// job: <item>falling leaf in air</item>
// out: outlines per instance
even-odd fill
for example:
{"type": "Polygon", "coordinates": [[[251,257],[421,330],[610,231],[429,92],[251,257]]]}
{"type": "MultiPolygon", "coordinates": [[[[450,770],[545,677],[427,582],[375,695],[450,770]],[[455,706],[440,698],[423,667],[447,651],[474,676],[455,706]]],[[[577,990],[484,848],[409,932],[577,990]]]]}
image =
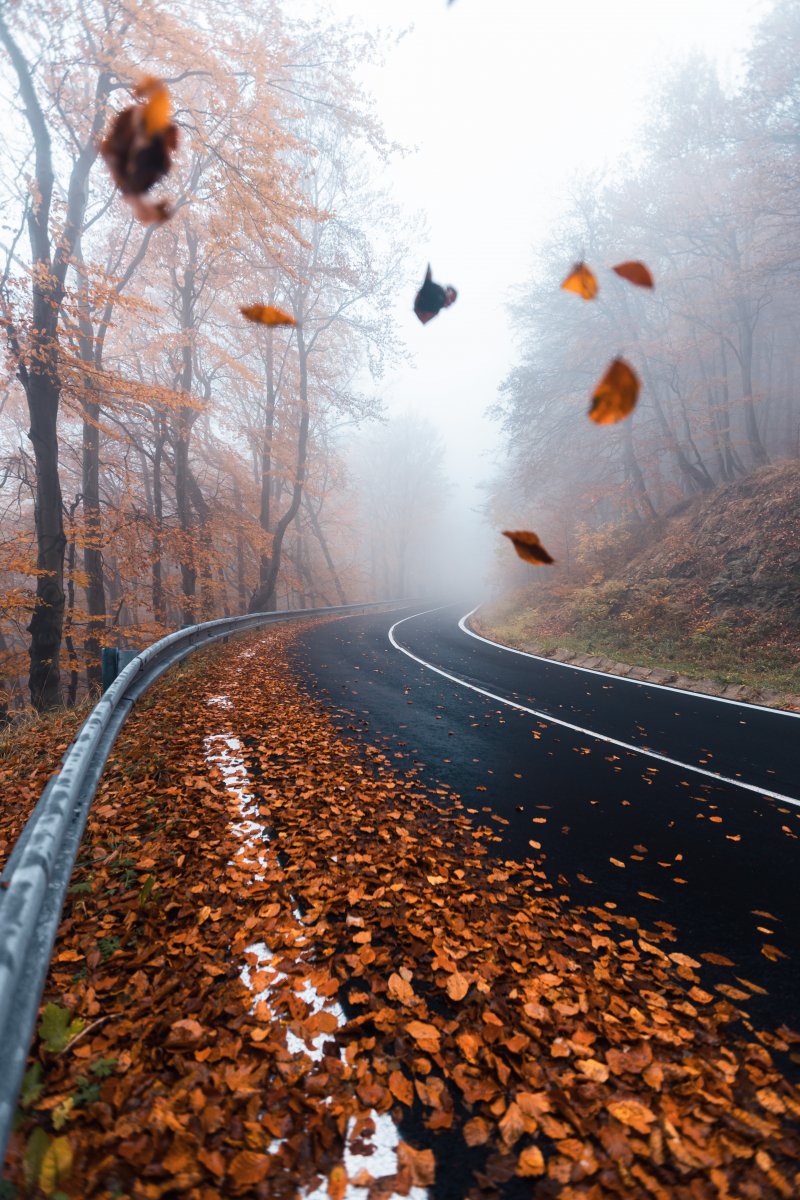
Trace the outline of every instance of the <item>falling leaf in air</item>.
{"type": "Polygon", "coordinates": [[[636,405],[640,384],[637,376],[624,360],[617,358],[611,364],[593,393],[591,407],[588,414],[595,423],[602,425],[613,424],[630,415],[636,405]]]}
{"type": "Polygon", "coordinates": [[[561,284],[561,289],[572,292],[587,300],[591,300],[595,298],[598,292],[598,284],[595,276],[589,267],[584,262],[578,262],[561,284]]]}
{"type": "Polygon", "coordinates": [[[146,76],[134,90],[134,97],[145,102],[131,105],[117,114],[109,131],[101,143],[100,150],[116,185],[138,219],[144,223],[162,223],[170,217],[171,211],[168,201],[149,202],[143,196],[171,170],[172,156],[178,145],[178,128],[172,120],[171,104],[166,84],[152,76],[146,76]]]}
{"type": "Polygon", "coordinates": [[[517,553],[524,561],[536,564],[550,564],[555,561],[544,548],[536,534],[529,531],[502,531],[504,536],[508,537],[512,542],[517,553]]]}
{"type": "Polygon", "coordinates": [[[423,284],[415,297],[414,306],[414,311],[420,321],[424,324],[433,319],[442,309],[450,306],[457,298],[457,291],[450,285],[443,287],[432,280],[431,267],[429,263],[423,284]]]}
{"type": "Polygon", "coordinates": [[[654,281],[652,275],[646,265],[639,261],[628,261],[615,265],[612,269],[616,274],[637,286],[647,288],[654,288],[654,281]]]}
{"type": "Polygon", "coordinates": [[[256,304],[254,305],[241,307],[240,311],[245,318],[253,322],[263,324],[269,327],[284,326],[295,326],[297,322],[291,315],[271,305],[264,305],[256,304]]]}

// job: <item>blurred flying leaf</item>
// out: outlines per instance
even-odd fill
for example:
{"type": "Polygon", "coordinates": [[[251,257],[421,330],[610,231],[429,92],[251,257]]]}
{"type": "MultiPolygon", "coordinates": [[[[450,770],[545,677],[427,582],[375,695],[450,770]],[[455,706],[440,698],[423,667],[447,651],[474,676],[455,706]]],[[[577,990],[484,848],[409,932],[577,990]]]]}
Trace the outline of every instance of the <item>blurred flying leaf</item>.
{"type": "Polygon", "coordinates": [[[588,414],[595,423],[603,425],[613,424],[630,415],[636,405],[640,386],[638,378],[630,366],[618,357],[611,364],[593,394],[591,407],[588,414]]]}
{"type": "Polygon", "coordinates": [[[178,128],[171,120],[171,105],[168,91],[163,82],[152,76],[146,76],[134,91],[134,96],[146,102],[132,105],[116,114],[109,131],[100,144],[100,152],[108,167],[114,182],[138,219],[144,223],[160,223],[170,218],[171,210],[167,201],[151,202],[141,199],[156,183],[168,174],[172,165],[172,155],[178,144],[178,128]]]}
{"type": "Polygon", "coordinates": [[[510,539],[517,553],[524,561],[536,564],[551,564],[555,561],[544,548],[536,534],[529,531],[502,531],[503,535],[510,539]]]}
{"type": "Polygon", "coordinates": [[[628,261],[615,265],[612,269],[616,274],[637,286],[647,288],[654,288],[654,281],[652,275],[646,265],[639,261],[628,261]]]}
{"type": "Polygon", "coordinates": [[[296,326],[296,320],[289,314],[271,305],[257,305],[240,307],[241,314],[250,321],[263,324],[269,327],[284,326],[296,326]]]}
{"type": "Polygon", "coordinates": [[[598,292],[598,284],[595,276],[585,263],[578,261],[562,283],[561,289],[573,292],[586,300],[591,300],[595,298],[598,292]]]}

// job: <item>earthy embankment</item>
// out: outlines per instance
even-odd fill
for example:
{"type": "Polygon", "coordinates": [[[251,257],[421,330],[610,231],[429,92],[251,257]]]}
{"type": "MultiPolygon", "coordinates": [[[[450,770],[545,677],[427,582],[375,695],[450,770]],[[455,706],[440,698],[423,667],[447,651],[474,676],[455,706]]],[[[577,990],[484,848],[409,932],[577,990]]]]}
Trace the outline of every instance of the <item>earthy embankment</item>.
{"type": "Polygon", "coordinates": [[[583,539],[569,568],[536,568],[530,583],[479,611],[471,620],[472,628],[495,641],[580,666],[755,703],[798,710],[800,704],[800,465],[794,462],[764,469],[684,503],[653,525],[619,528],[583,539]]]}

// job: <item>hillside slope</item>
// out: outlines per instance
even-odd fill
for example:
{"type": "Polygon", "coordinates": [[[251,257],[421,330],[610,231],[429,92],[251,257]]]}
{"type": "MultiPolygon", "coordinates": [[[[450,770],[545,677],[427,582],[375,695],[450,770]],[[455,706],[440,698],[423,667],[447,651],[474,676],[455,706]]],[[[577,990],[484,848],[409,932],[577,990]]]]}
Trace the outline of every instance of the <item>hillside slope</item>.
{"type": "Polygon", "coordinates": [[[594,655],[656,672],[660,682],[696,681],[699,690],[722,690],[765,702],[794,704],[800,687],[800,462],[765,468],[685,502],[653,526],[620,527],[587,540],[571,578],[564,572],[547,577],[535,568],[530,584],[481,610],[477,623],[488,637],[573,661],[576,655],[594,655]]]}

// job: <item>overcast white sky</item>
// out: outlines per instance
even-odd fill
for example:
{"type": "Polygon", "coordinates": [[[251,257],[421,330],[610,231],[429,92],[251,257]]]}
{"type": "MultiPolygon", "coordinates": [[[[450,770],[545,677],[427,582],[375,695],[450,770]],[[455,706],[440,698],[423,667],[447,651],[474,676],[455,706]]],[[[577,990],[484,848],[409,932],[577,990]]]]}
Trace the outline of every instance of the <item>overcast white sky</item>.
{"type": "Polygon", "coordinates": [[[423,327],[412,314],[413,293],[398,298],[397,320],[411,355],[410,365],[384,381],[383,394],[390,410],[420,409],[440,426],[448,445],[448,473],[458,484],[458,503],[475,503],[471,484],[490,473],[485,449],[498,442],[498,431],[484,414],[515,357],[504,308],[510,287],[526,278],[533,248],[562,208],[572,179],[586,171],[611,168],[631,149],[647,96],[663,69],[698,48],[715,58],[727,78],[734,79],[752,27],[768,6],[761,0],[509,0],[373,0],[329,0],[336,16],[354,16],[371,27],[410,29],[393,50],[385,67],[366,76],[389,136],[417,150],[392,166],[387,181],[399,203],[425,212],[430,236],[414,256],[420,279],[430,258],[436,280],[459,288],[457,304],[423,327]]]}

